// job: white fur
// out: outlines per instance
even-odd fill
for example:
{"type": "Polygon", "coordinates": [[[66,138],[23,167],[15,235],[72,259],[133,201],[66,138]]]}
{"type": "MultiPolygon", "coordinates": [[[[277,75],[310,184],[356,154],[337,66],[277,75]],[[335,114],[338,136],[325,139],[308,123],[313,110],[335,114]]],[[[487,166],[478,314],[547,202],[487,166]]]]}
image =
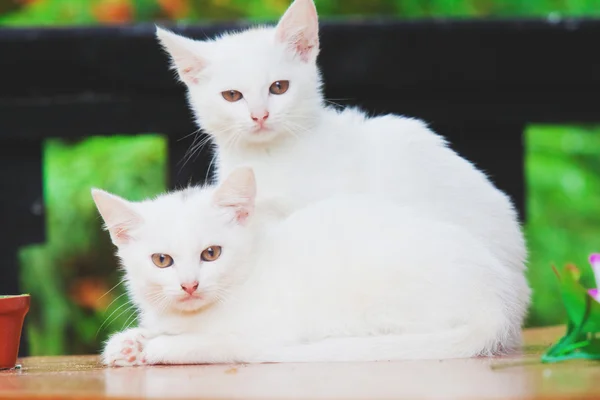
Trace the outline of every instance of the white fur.
{"type": "Polygon", "coordinates": [[[140,328],[117,334],[109,340],[102,359],[109,365],[251,362],[373,361],[424,358],[449,358],[496,354],[513,350],[520,342],[520,324],[525,310],[521,295],[527,288],[522,272],[503,267],[478,239],[461,228],[437,220],[408,207],[400,207],[378,195],[344,195],[313,203],[285,218],[269,212],[273,204],[258,202],[255,209],[251,178],[239,179],[239,169],[218,188],[190,189],[140,203],[130,203],[100,191],[94,191],[94,198],[110,230],[112,225],[126,228],[128,241],[115,241],[126,272],[127,286],[140,311],[140,328]],[[175,260],[173,266],[162,269],[155,267],[149,257],[154,253],[167,253],[175,260]],[[179,285],[195,279],[199,282],[202,299],[191,300],[179,285]],[[222,256],[210,263],[200,261],[200,254],[207,246],[222,246],[222,256]],[[249,210],[247,219],[240,222],[235,217],[238,206],[249,210]],[[133,223],[115,221],[111,217],[136,215],[133,223]],[[136,350],[134,359],[131,353],[132,341],[136,350]],[[224,201],[223,195],[230,194],[230,201],[224,201]]]}
{"type": "MultiPolygon", "coordinates": [[[[242,211],[256,214],[246,226],[230,210],[216,204],[210,189],[177,193],[139,204],[108,201],[108,208],[126,206],[127,221],[107,222],[108,229],[133,223],[127,232],[111,232],[126,267],[129,291],[141,310],[142,327],[153,332],[144,347],[143,359],[150,363],[297,361],[368,361],[394,359],[465,357],[511,350],[518,344],[520,327],[529,301],[529,289],[524,277],[526,249],[516,214],[508,197],[493,186],[483,173],[447,147],[445,141],[420,121],[392,115],[370,118],[356,108],[339,111],[324,106],[316,58],[319,51],[317,17],[312,0],[295,0],[276,28],[257,28],[207,41],[193,41],[159,29],[157,35],[170,55],[180,78],[188,86],[189,99],[200,126],[211,135],[218,148],[219,181],[223,181],[241,165],[251,165],[256,173],[259,198],[257,208],[242,211]],[[203,298],[178,303],[185,295],[178,285],[197,278],[203,298]],[[210,264],[198,262],[201,249],[217,244],[224,247],[222,258],[210,264]],[[167,252],[176,259],[176,266],[161,270],[151,265],[150,253],[167,252]],[[269,94],[269,86],[277,80],[290,80],[289,91],[280,95],[269,94]],[[236,90],[243,94],[241,101],[227,102],[220,92],[236,90]],[[277,200],[275,212],[290,216],[281,223],[265,216],[277,200]],[[258,129],[251,116],[269,112],[264,129],[258,129]]],[[[102,203],[111,197],[97,192],[99,209],[106,218],[102,203]]],[[[111,340],[106,348],[123,345],[123,336],[111,340]]]]}
{"type": "MultiPolygon", "coordinates": [[[[189,101],[201,128],[211,135],[218,150],[218,174],[220,179],[242,164],[252,166],[257,176],[259,192],[264,199],[276,196],[292,211],[337,194],[350,193],[371,193],[380,194],[402,205],[417,209],[434,219],[454,224],[480,239],[506,269],[521,272],[525,271],[526,249],[516,213],[509,198],[495,187],[482,172],[448,148],[444,139],[431,131],[422,121],[391,115],[368,118],[360,109],[337,110],[324,106],[320,76],[316,61],[318,50],[317,14],[312,0],[296,0],[275,28],[256,28],[237,33],[226,34],[214,40],[194,41],[158,28],[157,35],[165,49],[172,55],[174,66],[188,88],[189,101]],[[257,130],[250,114],[264,110],[270,113],[265,130],[257,130]],[[289,90],[281,95],[271,95],[268,88],[276,80],[290,80],[289,90]],[[240,91],[245,97],[233,103],[224,100],[220,92],[230,89],[240,91]],[[190,72],[184,69],[191,64],[197,66],[190,72]]],[[[529,288],[518,287],[521,304],[524,308],[529,302],[529,288]]]]}

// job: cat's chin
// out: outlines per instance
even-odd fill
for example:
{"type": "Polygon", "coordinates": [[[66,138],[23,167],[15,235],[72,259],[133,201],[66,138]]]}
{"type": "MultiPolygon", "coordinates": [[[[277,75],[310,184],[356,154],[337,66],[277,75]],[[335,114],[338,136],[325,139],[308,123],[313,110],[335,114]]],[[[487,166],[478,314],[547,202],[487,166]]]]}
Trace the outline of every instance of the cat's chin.
{"type": "Polygon", "coordinates": [[[272,129],[266,127],[259,130],[254,130],[248,133],[244,136],[244,140],[249,144],[264,144],[273,142],[279,136],[278,132],[272,129]]]}
{"type": "Polygon", "coordinates": [[[209,303],[205,299],[201,297],[191,296],[184,297],[178,298],[172,307],[179,311],[184,312],[193,312],[198,311],[206,307],[209,303]]]}
{"type": "MultiPolygon", "coordinates": [[[[249,130],[242,134],[238,143],[243,146],[250,147],[269,145],[282,139],[285,135],[276,129],[269,127],[265,127],[259,130],[258,129],[249,130]]],[[[227,143],[226,143],[221,147],[227,147],[227,143]]],[[[225,142],[230,142],[230,139],[226,139],[225,142]]]]}

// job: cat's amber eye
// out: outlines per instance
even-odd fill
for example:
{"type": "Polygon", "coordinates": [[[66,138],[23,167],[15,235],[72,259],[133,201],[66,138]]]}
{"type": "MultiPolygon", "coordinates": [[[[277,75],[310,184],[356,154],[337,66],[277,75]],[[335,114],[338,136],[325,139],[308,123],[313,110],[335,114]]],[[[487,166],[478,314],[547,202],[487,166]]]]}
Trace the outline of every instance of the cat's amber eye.
{"type": "Polygon", "coordinates": [[[211,246],[207,248],[201,253],[201,260],[207,262],[211,262],[216,260],[220,257],[221,253],[221,247],[219,246],[211,246]]]}
{"type": "Polygon", "coordinates": [[[289,81],[285,80],[284,80],[273,82],[269,89],[270,93],[272,94],[279,95],[283,94],[288,90],[289,86],[289,81]]]}
{"type": "Polygon", "coordinates": [[[151,256],[153,262],[157,267],[161,268],[165,268],[169,267],[173,265],[173,259],[170,255],[166,254],[158,253],[156,253],[151,256]]]}
{"type": "Polygon", "coordinates": [[[243,97],[242,93],[236,90],[226,90],[228,91],[224,91],[221,93],[224,99],[230,102],[235,102],[239,101],[243,97]]]}

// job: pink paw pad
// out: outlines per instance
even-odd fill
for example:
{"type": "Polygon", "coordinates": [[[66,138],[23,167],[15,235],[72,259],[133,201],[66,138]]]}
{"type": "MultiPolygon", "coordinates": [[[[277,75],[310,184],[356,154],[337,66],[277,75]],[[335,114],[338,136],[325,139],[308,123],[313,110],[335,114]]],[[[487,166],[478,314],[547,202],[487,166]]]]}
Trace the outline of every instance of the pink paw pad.
{"type": "Polygon", "coordinates": [[[145,339],[143,335],[139,335],[134,331],[127,334],[120,334],[109,341],[105,349],[104,358],[106,364],[117,367],[133,366],[146,364],[144,352],[145,346],[145,339]]]}

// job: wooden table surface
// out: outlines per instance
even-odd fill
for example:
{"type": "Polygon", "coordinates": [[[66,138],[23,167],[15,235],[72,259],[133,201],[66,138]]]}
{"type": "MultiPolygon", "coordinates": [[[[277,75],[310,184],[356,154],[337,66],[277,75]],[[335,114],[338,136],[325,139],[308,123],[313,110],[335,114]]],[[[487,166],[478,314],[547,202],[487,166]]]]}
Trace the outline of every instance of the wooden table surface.
{"type": "Polygon", "coordinates": [[[200,366],[166,366],[123,368],[102,368],[95,356],[34,357],[21,359],[22,369],[0,372],[0,399],[41,399],[85,399],[147,397],[157,398],[244,399],[395,399],[403,398],[418,399],[432,398],[481,399],[487,398],[504,399],[535,399],[600,398],[600,363],[585,361],[572,361],[555,364],[541,364],[538,357],[546,347],[564,333],[564,328],[546,328],[525,331],[526,348],[523,355],[492,359],[472,359],[437,361],[419,361],[384,363],[225,365],[200,366]]]}

